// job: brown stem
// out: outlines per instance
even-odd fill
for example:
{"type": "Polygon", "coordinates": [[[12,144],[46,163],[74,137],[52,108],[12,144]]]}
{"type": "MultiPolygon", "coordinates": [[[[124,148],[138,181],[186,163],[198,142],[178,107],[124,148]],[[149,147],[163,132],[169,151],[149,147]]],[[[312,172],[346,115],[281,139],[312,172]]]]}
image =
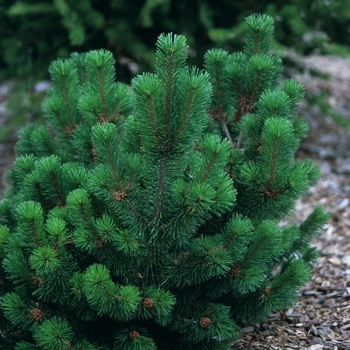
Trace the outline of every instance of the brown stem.
{"type": "Polygon", "coordinates": [[[239,149],[240,148],[243,141],[243,133],[241,130],[236,144],[236,149],[239,149]]]}
{"type": "Polygon", "coordinates": [[[161,223],[162,216],[165,203],[164,204],[165,198],[165,192],[166,180],[167,170],[168,160],[166,156],[167,155],[163,155],[160,161],[159,174],[156,199],[154,217],[154,222],[156,227],[159,228],[159,227],[161,223]]]}
{"type": "Polygon", "coordinates": [[[228,129],[227,126],[226,122],[225,122],[224,118],[220,118],[221,125],[227,139],[229,140],[231,147],[234,147],[234,144],[228,129]]]}

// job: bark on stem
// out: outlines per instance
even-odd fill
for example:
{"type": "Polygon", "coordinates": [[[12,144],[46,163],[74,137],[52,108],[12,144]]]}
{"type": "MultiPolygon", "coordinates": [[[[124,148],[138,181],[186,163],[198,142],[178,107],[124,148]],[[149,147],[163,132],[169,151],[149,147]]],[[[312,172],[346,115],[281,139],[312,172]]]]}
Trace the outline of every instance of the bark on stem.
{"type": "Polygon", "coordinates": [[[226,123],[224,119],[220,119],[222,127],[223,130],[227,139],[229,140],[231,147],[234,147],[234,144],[228,129],[226,123]]]}

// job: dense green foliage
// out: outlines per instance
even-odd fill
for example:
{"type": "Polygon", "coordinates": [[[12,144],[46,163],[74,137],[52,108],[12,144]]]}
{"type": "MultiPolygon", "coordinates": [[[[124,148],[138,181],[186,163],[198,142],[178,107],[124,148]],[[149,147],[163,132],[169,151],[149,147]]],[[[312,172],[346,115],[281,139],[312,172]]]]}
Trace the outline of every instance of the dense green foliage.
{"type": "Polygon", "coordinates": [[[211,49],[204,56],[204,71],[186,66],[188,47],[184,36],[162,34],[158,39],[155,71],[137,76],[130,86],[115,81],[114,58],[108,50],[95,50],[53,62],[49,69],[53,83],[44,106],[47,125],[40,127],[29,125],[21,130],[14,167],[8,178],[10,187],[0,206],[0,292],[2,347],[10,349],[52,349],[188,350],[195,349],[228,350],[230,341],[240,337],[240,326],[245,322],[263,320],[270,312],[286,309],[295,302],[297,289],[310,278],[310,267],[317,256],[316,250],[308,244],[327,221],[327,215],[319,206],[300,224],[279,224],[293,212],[295,203],[318,178],[319,170],[311,161],[294,159],[294,154],[307,130],[307,124],[296,115],[297,105],[304,95],[304,88],[294,80],[280,81],[282,69],[281,60],[270,54],[273,34],[273,18],[254,14],[246,19],[247,38],[243,51],[231,54],[223,49],[211,49]]]}
{"type": "Polygon", "coordinates": [[[0,72],[10,77],[34,74],[39,77],[45,74],[50,61],[59,57],[68,57],[69,52],[105,48],[111,51],[119,64],[117,73],[121,81],[127,81],[137,68],[135,62],[141,71],[154,65],[153,45],[159,33],[175,32],[186,36],[191,48],[191,62],[200,65],[203,55],[207,49],[216,46],[230,50],[243,48],[243,18],[252,13],[265,13],[276,19],[276,47],[291,46],[304,53],[317,49],[327,53],[345,53],[350,43],[348,29],[350,25],[350,2],[346,0],[306,0],[266,1],[256,0],[248,1],[204,0],[190,3],[186,0],[136,0],[132,1],[120,0],[103,1],[89,0],[80,1],[66,0],[23,0],[19,1],[1,0],[0,5],[0,72]]]}

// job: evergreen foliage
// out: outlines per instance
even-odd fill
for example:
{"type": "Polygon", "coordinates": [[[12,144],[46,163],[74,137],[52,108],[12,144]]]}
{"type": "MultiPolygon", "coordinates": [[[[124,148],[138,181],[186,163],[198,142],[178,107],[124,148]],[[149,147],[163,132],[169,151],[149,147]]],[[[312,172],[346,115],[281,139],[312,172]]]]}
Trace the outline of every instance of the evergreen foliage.
{"type": "Polygon", "coordinates": [[[113,55],[107,50],[97,50],[53,62],[50,67],[53,86],[44,105],[47,124],[41,127],[27,126],[21,130],[14,167],[8,177],[10,187],[0,205],[0,292],[2,347],[10,349],[92,349],[153,350],[230,349],[229,342],[240,336],[240,327],[244,322],[261,321],[270,313],[290,307],[296,301],[296,290],[308,280],[317,252],[309,243],[320,231],[327,220],[327,214],[319,206],[299,225],[292,223],[280,225],[293,212],[295,203],[318,178],[319,171],[311,161],[294,159],[294,154],[307,130],[307,124],[296,115],[297,103],[303,98],[304,88],[293,79],[280,83],[282,60],[270,54],[274,21],[266,15],[252,15],[245,20],[247,40],[243,51],[231,54],[221,49],[211,49],[204,57],[205,71],[186,67],[188,47],[184,36],[162,33],[157,43],[155,72],[138,75],[129,86],[116,82],[113,55]]]}
{"type": "Polygon", "coordinates": [[[241,49],[243,28],[241,24],[244,18],[251,13],[267,13],[276,20],[276,31],[275,42],[278,47],[292,47],[303,53],[310,53],[316,49],[324,53],[337,54],[349,54],[350,3],[346,0],[286,0],[282,1],[258,0],[245,1],[235,0],[230,1],[222,0],[213,1],[203,0],[189,4],[187,0],[136,0],[132,1],[120,0],[103,1],[87,0],[80,2],[69,0],[1,0],[0,23],[0,46],[2,54],[0,58],[0,77],[5,74],[10,78],[35,74],[36,79],[46,73],[49,62],[57,57],[68,57],[70,52],[77,50],[82,52],[94,49],[107,48],[112,52],[118,61],[124,63],[118,65],[118,77],[123,81],[129,81],[130,67],[135,68],[134,60],[141,71],[154,65],[153,45],[157,35],[162,32],[174,32],[185,35],[192,49],[191,61],[198,65],[206,50],[215,46],[224,47],[229,50],[241,49]]]}

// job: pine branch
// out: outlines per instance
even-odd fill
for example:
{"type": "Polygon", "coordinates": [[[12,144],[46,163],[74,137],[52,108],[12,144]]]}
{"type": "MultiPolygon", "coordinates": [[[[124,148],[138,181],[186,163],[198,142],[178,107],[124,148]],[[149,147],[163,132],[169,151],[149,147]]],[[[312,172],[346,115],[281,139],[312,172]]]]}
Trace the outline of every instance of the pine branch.
{"type": "MultiPolygon", "coordinates": [[[[227,127],[227,125],[224,119],[225,118],[221,118],[220,120],[222,128],[226,137],[230,143],[231,147],[234,147],[234,144],[229,131],[227,127]]],[[[237,145],[236,147],[238,148],[237,145]]]]}
{"type": "Polygon", "coordinates": [[[165,69],[165,94],[164,99],[165,105],[165,109],[163,117],[163,121],[164,133],[165,139],[169,139],[170,135],[170,127],[171,123],[173,98],[174,81],[175,73],[176,75],[175,68],[175,50],[172,48],[170,48],[167,55],[167,63],[165,69]]]}
{"type": "Polygon", "coordinates": [[[165,154],[160,158],[159,165],[159,171],[158,173],[159,175],[157,183],[156,198],[154,208],[154,219],[152,223],[152,225],[159,227],[160,224],[162,220],[163,209],[165,204],[166,190],[166,177],[168,169],[167,170],[168,162],[168,158],[166,154],[165,154]]]}

